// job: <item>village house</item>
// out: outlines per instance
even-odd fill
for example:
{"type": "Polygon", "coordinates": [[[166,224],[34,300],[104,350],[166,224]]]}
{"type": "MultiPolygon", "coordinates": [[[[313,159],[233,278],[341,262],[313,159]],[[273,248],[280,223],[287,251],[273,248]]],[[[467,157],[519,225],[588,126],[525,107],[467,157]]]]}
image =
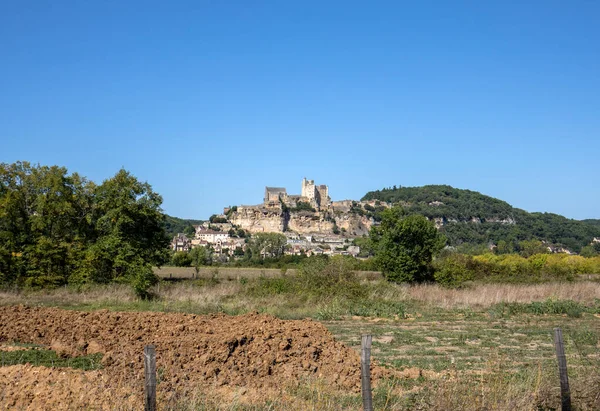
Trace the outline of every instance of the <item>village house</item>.
{"type": "Polygon", "coordinates": [[[171,247],[173,251],[177,252],[182,251],[186,251],[186,252],[190,250],[192,246],[192,242],[191,241],[185,234],[179,233],[173,238],[173,239],[171,243],[171,247]]]}
{"type": "Polygon", "coordinates": [[[222,243],[228,241],[230,238],[229,234],[226,232],[210,230],[202,230],[196,232],[196,240],[205,241],[210,244],[222,243]]]}

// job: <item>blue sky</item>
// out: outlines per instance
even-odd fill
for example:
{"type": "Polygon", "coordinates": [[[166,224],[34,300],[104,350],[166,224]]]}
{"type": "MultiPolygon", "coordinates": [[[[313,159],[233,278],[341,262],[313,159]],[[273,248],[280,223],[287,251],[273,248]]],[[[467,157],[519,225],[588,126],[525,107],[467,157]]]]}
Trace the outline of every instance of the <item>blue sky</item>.
{"type": "Polygon", "coordinates": [[[163,195],[165,212],[182,218],[206,218],[228,205],[260,203],[266,185],[287,187],[289,193],[299,193],[302,176],[329,186],[333,200],[358,199],[368,191],[394,185],[448,184],[497,197],[525,210],[554,212],[573,218],[600,218],[599,162],[600,142],[600,3],[593,1],[370,1],[195,1],[185,2],[119,1],[77,2],[73,1],[0,1],[0,162],[27,161],[49,165],[62,165],[99,183],[124,167],[163,195]]]}

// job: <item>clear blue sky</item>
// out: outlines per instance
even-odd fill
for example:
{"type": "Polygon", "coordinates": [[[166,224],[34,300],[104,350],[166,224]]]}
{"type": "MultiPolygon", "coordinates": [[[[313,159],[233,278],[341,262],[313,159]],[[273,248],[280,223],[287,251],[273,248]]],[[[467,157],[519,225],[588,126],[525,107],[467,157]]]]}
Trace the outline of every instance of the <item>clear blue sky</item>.
{"type": "Polygon", "coordinates": [[[329,185],[333,200],[358,199],[368,191],[394,185],[448,184],[492,195],[529,211],[549,211],[575,218],[600,218],[600,3],[596,1],[286,1],[21,1],[0,1],[0,163],[22,160],[49,165],[62,165],[99,183],[124,167],[163,195],[165,212],[184,218],[206,218],[226,205],[261,203],[265,185],[287,187],[290,193],[300,193],[300,181],[304,176],[329,185]]]}

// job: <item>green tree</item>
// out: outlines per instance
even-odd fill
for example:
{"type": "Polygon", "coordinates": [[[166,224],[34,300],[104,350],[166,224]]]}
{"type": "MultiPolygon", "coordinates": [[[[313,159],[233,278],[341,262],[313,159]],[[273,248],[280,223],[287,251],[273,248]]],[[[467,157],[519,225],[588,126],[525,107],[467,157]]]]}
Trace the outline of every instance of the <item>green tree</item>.
{"type": "Polygon", "coordinates": [[[139,181],[128,172],[122,169],[112,178],[105,181],[94,191],[95,203],[93,220],[97,238],[94,244],[87,249],[83,268],[79,270],[74,280],[79,281],[108,282],[113,280],[130,282],[141,297],[148,297],[147,288],[158,281],[152,270],[153,265],[161,265],[168,260],[168,247],[169,242],[164,229],[164,215],[161,209],[162,197],[153,191],[150,185],[139,181]]]}
{"type": "Polygon", "coordinates": [[[407,216],[401,207],[396,206],[381,212],[381,224],[372,228],[370,234],[375,254],[376,264],[388,280],[395,282],[420,282],[434,279],[432,265],[433,256],[443,248],[446,240],[437,230],[434,224],[427,220],[424,216],[416,215],[407,216]]]}
{"type": "Polygon", "coordinates": [[[580,252],[580,255],[584,257],[594,257],[599,255],[599,253],[592,245],[588,245],[588,246],[583,247],[580,252]]]}
{"type": "Polygon", "coordinates": [[[58,285],[66,283],[70,273],[80,265],[82,252],[91,238],[90,214],[92,207],[91,184],[77,174],[69,175],[64,167],[33,166],[26,162],[18,162],[13,164],[0,164],[0,250],[0,281],[35,286],[58,285]]]}
{"type": "Polygon", "coordinates": [[[536,254],[542,254],[549,253],[547,246],[542,243],[541,241],[537,240],[525,240],[527,241],[522,241],[518,243],[519,253],[522,256],[526,258],[536,254]]]}
{"type": "Polygon", "coordinates": [[[509,241],[501,240],[497,242],[496,253],[499,254],[509,254],[514,252],[514,244],[509,241]]]}
{"type": "Polygon", "coordinates": [[[198,276],[199,272],[201,266],[209,264],[209,255],[205,247],[198,246],[191,249],[189,255],[191,259],[191,264],[194,268],[196,277],[198,276]]]}
{"type": "Polygon", "coordinates": [[[172,262],[174,266],[181,267],[190,267],[192,264],[192,257],[188,254],[190,253],[183,251],[179,251],[181,252],[175,252],[172,257],[172,262]]]}
{"type": "Polygon", "coordinates": [[[259,260],[262,258],[277,258],[283,255],[285,244],[286,246],[287,240],[283,234],[277,233],[258,233],[253,235],[250,240],[249,247],[251,251],[251,254],[254,260],[259,260]]]}

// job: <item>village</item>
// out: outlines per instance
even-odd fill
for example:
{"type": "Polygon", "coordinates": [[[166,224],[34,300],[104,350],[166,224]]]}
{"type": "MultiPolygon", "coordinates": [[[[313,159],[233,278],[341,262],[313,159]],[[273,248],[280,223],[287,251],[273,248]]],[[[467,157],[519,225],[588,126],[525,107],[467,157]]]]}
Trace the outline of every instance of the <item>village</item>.
{"type": "Polygon", "coordinates": [[[194,226],[194,237],[179,232],[172,240],[171,247],[174,252],[186,252],[196,247],[207,247],[214,255],[224,257],[229,260],[242,258],[247,250],[250,239],[260,233],[279,233],[285,237],[284,255],[347,255],[359,257],[361,251],[359,246],[353,245],[354,238],[367,235],[371,227],[375,222],[372,218],[352,212],[357,206],[357,202],[351,200],[332,202],[327,185],[316,185],[314,181],[303,178],[300,195],[288,194],[286,188],[278,187],[265,187],[263,202],[259,205],[226,207],[221,215],[213,215],[210,220],[194,226]]]}

